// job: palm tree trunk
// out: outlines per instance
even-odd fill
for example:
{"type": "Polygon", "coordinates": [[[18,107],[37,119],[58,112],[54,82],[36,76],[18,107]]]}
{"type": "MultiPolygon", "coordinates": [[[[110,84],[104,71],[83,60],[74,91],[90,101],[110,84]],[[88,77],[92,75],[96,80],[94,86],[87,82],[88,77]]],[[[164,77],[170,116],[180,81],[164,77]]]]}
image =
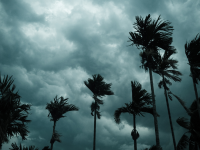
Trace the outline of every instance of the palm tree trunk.
{"type": "Polygon", "coordinates": [[[154,118],[155,132],[156,140],[156,144],[157,150],[160,150],[161,149],[159,137],[158,123],[157,119],[156,106],[154,92],[153,82],[152,73],[151,67],[149,67],[150,82],[151,86],[152,97],[153,105],[154,118]]]}
{"type": "Polygon", "coordinates": [[[55,130],[56,122],[54,122],[53,131],[52,137],[50,141],[51,145],[51,150],[53,150],[53,145],[55,141],[53,141],[53,137],[55,133],[55,130]]]}
{"type": "Polygon", "coordinates": [[[169,105],[167,94],[166,90],[165,85],[166,87],[164,80],[164,75],[163,77],[163,82],[165,86],[164,85],[164,93],[166,98],[167,108],[170,122],[170,124],[172,135],[174,147],[174,150],[176,150],[176,144],[174,132],[172,123],[170,110],[169,105]]]}
{"type": "MultiPolygon", "coordinates": [[[[191,67],[190,68],[192,76],[194,89],[197,103],[198,108],[197,106],[198,110],[199,116],[200,117],[200,102],[199,102],[197,90],[194,78],[191,67]]],[[[200,119],[200,118],[199,118],[199,119],[200,119]]]]}
{"type": "MultiPolygon", "coordinates": [[[[135,117],[136,117],[134,113],[133,115],[133,125],[135,126],[133,126],[135,134],[136,136],[136,126],[135,117]]],[[[137,150],[137,143],[136,140],[138,139],[134,139],[134,150],[137,150]]]]}
{"type": "Polygon", "coordinates": [[[96,102],[95,100],[95,105],[94,118],[94,132],[93,145],[93,150],[95,150],[95,146],[96,138],[96,102]]]}

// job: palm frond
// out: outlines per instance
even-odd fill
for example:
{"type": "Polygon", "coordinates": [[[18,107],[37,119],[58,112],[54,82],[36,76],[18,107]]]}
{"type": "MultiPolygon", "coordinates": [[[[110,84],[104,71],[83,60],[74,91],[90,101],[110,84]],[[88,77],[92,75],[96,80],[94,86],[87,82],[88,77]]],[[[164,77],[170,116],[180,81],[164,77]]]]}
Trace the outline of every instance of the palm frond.
{"type": "Polygon", "coordinates": [[[178,100],[184,108],[188,114],[189,115],[190,115],[191,117],[192,113],[185,105],[185,102],[182,100],[177,96],[170,91],[169,93],[171,94],[178,99],[178,100]]]}
{"type": "Polygon", "coordinates": [[[179,141],[177,146],[177,150],[185,150],[185,149],[189,143],[189,139],[187,135],[184,134],[179,141]]]}
{"type": "Polygon", "coordinates": [[[60,137],[62,135],[58,134],[58,133],[55,129],[55,133],[54,131],[51,141],[51,143],[52,143],[56,142],[54,141],[61,142],[60,137]]]}
{"type": "Polygon", "coordinates": [[[191,135],[189,141],[189,149],[192,150],[196,150],[194,149],[195,147],[195,141],[192,134],[191,135]]]}
{"type": "MultiPolygon", "coordinates": [[[[140,109],[142,113],[143,112],[144,112],[152,114],[154,117],[153,108],[154,107],[143,107],[140,109]]],[[[157,117],[161,117],[160,116],[156,111],[157,117]]]]}
{"type": "MultiPolygon", "coordinates": [[[[190,112],[193,112],[197,110],[197,103],[196,98],[192,103],[189,109],[192,111],[190,112]]],[[[200,102],[200,97],[198,99],[200,102]]]]}
{"type": "Polygon", "coordinates": [[[99,120],[101,117],[101,115],[99,111],[96,111],[96,113],[99,120]]]}
{"type": "Polygon", "coordinates": [[[190,130],[191,128],[190,122],[189,122],[187,118],[181,117],[179,117],[176,121],[179,125],[186,129],[190,130]]]}
{"type": "Polygon", "coordinates": [[[114,116],[115,122],[118,124],[121,122],[120,117],[121,114],[124,113],[129,113],[129,112],[126,107],[122,107],[120,108],[119,108],[115,111],[114,116]]]}
{"type": "Polygon", "coordinates": [[[103,100],[98,99],[96,95],[93,95],[93,99],[99,104],[103,105],[103,100]]]}

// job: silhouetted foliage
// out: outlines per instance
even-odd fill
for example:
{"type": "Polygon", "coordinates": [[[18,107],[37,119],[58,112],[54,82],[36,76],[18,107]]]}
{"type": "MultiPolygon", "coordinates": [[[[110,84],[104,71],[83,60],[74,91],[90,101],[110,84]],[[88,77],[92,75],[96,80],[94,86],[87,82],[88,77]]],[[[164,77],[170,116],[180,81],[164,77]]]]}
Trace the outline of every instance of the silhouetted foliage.
{"type": "Polygon", "coordinates": [[[64,99],[62,96],[59,98],[57,98],[57,95],[54,99],[54,102],[51,101],[50,104],[48,102],[46,108],[49,112],[48,117],[52,118],[49,120],[54,122],[53,128],[53,132],[52,137],[50,141],[51,145],[51,150],[53,149],[53,145],[55,141],[60,142],[62,141],[59,138],[61,135],[57,133],[56,129],[55,131],[56,122],[61,118],[66,116],[63,116],[64,113],[71,111],[78,111],[79,109],[79,108],[72,104],[68,104],[67,102],[68,98],[64,99]],[[60,102],[59,100],[60,98],[60,102]]]}
{"type": "Polygon", "coordinates": [[[99,119],[100,119],[101,115],[99,111],[100,107],[99,105],[103,105],[103,100],[98,99],[97,97],[99,96],[99,97],[107,95],[114,95],[114,94],[110,89],[110,88],[112,84],[108,84],[103,81],[103,77],[102,76],[98,74],[99,75],[93,75],[93,79],[89,78],[88,77],[88,81],[84,81],[84,84],[91,90],[93,94],[93,98],[95,101],[94,103],[93,101],[90,107],[91,109],[91,115],[94,116],[94,133],[93,146],[93,150],[95,150],[96,146],[95,141],[96,143],[96,114],[99,119]]]}
{"type": "Polygon", "coordinates": [[[28,110],[30,110],[30,104],[25,104],[21,105],[20,102],[20,97],[17,91],[16,94],[14,91],[16,87],[13,83],[15,81],[11,78],[13,77],[4,76],[3,81],[1,78],[1,74],[0,76],[0,122],[0,148],[2,147],[2,143],[6,142],[7,143],[9,142],[8,138],[10,135],[10,138],[15,135],[20,134],[20,135],[22,138],[22,140],[26,140],[27,133],[29,133],[29,132],[26,128],[28,127],[23,123],[27,123],[32,121],[30,120],[25,119],[28,117],[28,116],[23,113],[25,111],[28,115],[28,110]]]}

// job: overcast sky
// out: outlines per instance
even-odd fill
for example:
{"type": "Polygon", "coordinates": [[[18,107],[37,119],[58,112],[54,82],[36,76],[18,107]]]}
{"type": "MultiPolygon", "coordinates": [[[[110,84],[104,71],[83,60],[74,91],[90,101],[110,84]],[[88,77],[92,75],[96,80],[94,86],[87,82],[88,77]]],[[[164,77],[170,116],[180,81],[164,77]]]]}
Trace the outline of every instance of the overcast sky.
{"type": "MultiPolygon", "coordinates": [[[[147,92],[151,94],[149,73],[140,68],[141,63],[138,49],[134,46],[127,46],[131,44],[128,40],[130,30],[134,32],[133,25],[135,22],[135,16],[139,16],[146,17],[149,13],[153,19],[157,19],[160,14],[162,20],[169,20],[174,28],[172,45],[177,49],[177,53],[172,58],[178,60],[178,70],[183,74],[181,82],[172,82],[171,91],[185,101],[188,108],[195,98],[192,80],[189,76],[190,72],[187,58],[185,54],[184,46],[186,41],[190,41],[200,32],[199,28],[200,20],[200,5],[199,0],[178,0],[174,1],[168,0],[163,1],[159,0],[141,0],[136,1],[128,0],[124,1],[120,0],[41,0],[28,1],[24,0],[0,0],[0,67],[1,75],[12,75],[15,81],[16,87],[21,97],[21,102],[32,104],[30,113],[27,118],[31,120],[31,123],[27,124],[29,133],[26,141],[22,141],[21,137],[13,137],[8,144],[3,144],[3,150],[11,149],[11,142],[28,146],[34,145],[41,150],[45,146],[50,146],[50,141],[53,129],[53,122],[47,117],[49,112],[45,108],[47,103],[53,100],[56,95],[68,98],[68,102],[79,107],[79,111],[74,111],[66,113],[64,118],[62,118],[57,122],[56,131],[61,134],[61,143],[55,142],[54,149],[59,150],[92,150],[93,144],[93,137],[94,117],[91,116],[91,111],[90,106],[93,100],[91,91],[83,83],[95,74],[100,74],[106,83],[112,83],[111,88],[115,95],[103,97],[104,105],[99,106],[102,116],[101,120],[97,119],[96,142],[96,150],[133,150],[134,143],[131,137],[131,132],[133,128],[133,119],[132,115],[126,114],[121,115],[121,124],[117,125],[114,120],[114,113],[117,108],[125,106],[125,103],[131,102],[131,81],[138,81],[147,92]]],[[[153,72],[154,87],[156,98],[157,111],[160,116],[158,120],[160,143],[164,150],[168,150],[173,149],[173,144],[167,110],[166,101],[164,95],[164,90],[158,88],[158,83],[161,78],[153,72]]],[[[136,127],[140,135],[137,141],[138,150],[141,150],[156,144],[154,122],[153,116],[145,113],[145,117],[136,117],[136,127]]],[[[169,102],[176,141],[177,144],[185,130],[176,123],[177,117],[188,117],[185,111],[174,96],[173,100],[169,102]]],[[[200,91],[200,86],[198,85],[196,90],[200,91]]]]}

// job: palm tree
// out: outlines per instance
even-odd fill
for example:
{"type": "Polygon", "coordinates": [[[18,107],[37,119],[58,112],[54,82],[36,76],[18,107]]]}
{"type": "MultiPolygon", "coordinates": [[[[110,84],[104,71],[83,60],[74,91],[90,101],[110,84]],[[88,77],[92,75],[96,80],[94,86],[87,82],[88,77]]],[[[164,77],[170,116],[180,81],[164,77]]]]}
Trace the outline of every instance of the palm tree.
{"type": "MultiPolygon", "coordinates": [[[[190,122],[186,119],[188,118],[180,117],[176,120],[178,124],[188,130],[189,131],[185,132],[178,143],[177,148],[177,150],[184,150],[189,143],[189,150],[198,150],[197,146],[198,147],[200,148],[200,123],[198,111],[197,106],[197,102],[198,101],[194,100],[189,109],[188,107],[187,110],[188,111],[191,113],[188,113],[190,117],[190,122]],[[187,133],[191,133],[190,138],[185,134],[187,133]]],[[[200,101],[200,98],[199,99],[200,101]]]]}
{"type": "Polygon", "coordinates": [[[169,59],[169,58],[171,55],[176,53],[175,49],[174,51],[165,51],[165,52],[162,58],[160,57],[158,61],[158,68],[155,70],[152,71],[158,74],[162,77],[162,80],[161,80],[158,85],[161,89],[163,85],[164,89],[164,93],[166,98],[167,107],[169,118],[170,124],[172,135],[173,140],[174,148],[176,150],[176,145],[174,133],[173,128],[171,117],[170,109],[169,106],[168,97],[169,96],[170,100],[172,100],[171,96],[169,94],[169,90],[170,91],[166,84],[172,85],[170,84],[173,84],[166,78],[169,78],[170,78],[176,82],[176,81],[180,82],[181,80],[182,79],[177,76],[182,75],[180,72],[175,70],[176,69],[177,69],[177,65],[178,61],[177,60],[169,59]],[[169,69],[171,66],[174,70],[169,70],[169,69]],[[167,97],[167,90],[168,91],[168,95],[167,97]]]}
{"type": "Polygon", "coordinates": [[[99,111],[100,107],[99,104],[103,104],[103,100],[98,99],[97,97],[98,95],[101,99],[101,96],[110,95],[114,95],[114,94],[110,89],[110,88],[112,84],[113,83],[108,84],[103,81],[103,77],[102,76],[98,74],[99,75],[93,75],[93,79],[88,78],[88,81],[84,81],[84,84],[90,89],[93,94],[93,97],[94,99],[96,101],[91,104],[91,115],[94,116],[94,132],[93,146],[93,150],[95,150],[96,134],[96,114],[99,119],[100,119],[100,115],[101,116],[99,111]],[[93,114],[94,111],[94,115],[93,114]]]}
{"type": "Polygon", "coordinates": [[[119,124],[120,122],[120,117],[121,113],[128,113],[133,115],[133,130],[131,134],[134,141],[134,150],[137,150],[137,144],[136,140],[139,138],[139,134],[136,129],[136,123],[135,118],[136,120],[136,115],[142,115],[143,117],[145,116],[141,113],[143,112],[146,112],[151,114],[154,115],[152,107],[146,106],[147,105],[152,105],[152,103],[151,98],[152,98],[150,94],[148,94],[146,90],[141,88],[143,87],[141,85],[139,82],[135,82],[134,80],[134,84],[131,80],[132,94],[132,102],[130,102],[130,104],[125,103],[126,107],[122,107],[117,109],[114,114],[114,118],[116,123],[119,124]]]}
{"type": "Polygon", "coordinates": [[[150,18],[150,14],[144,19],[141,17],[136,16],[136,23],[134,23],[134,28],[136,29],[136,33],[130,32],[129,33],[131,37],[132,38],[128,38],[133,42],[131,45],[136,45],[138,49],[142,49],[142,52],[140,53],[142,66],[140,66],[146,70],[144,71],[149,71],[150,80],[152,97],[153,101],[154,117],[155,132],[156,138],[156,145],[158,150],[161,149],[160,144],[159,136],[158,123],[156,113],[156,106],[154,90],[153,85],[152,70],[153,70],[158,67],[155,60],[158,56],[158,50],[171,50],[175,49],[169,45],[172,43],[172,39],[171,34],[172,36],[173,27],[169,25],[172,24],[168,21],[164,21],[164,22],[160,21],[160,15],[157,20],[153,20],[150,18]]]}
{"type": "Polygon", "coordinates": [[[55,131],[56,122],[61,118],[66,116],[63,116],[64,113],[71,111],[78,111],[79,109],[79,108],[72,104],[68,104],[67,102],[68,98],[64,99],[62,96],[59,98],[57,98],[57,95],[54,99],[54,102],[51,101],[51,104],[47,103],[46,110],[47,108],[49,112],[48,117],[52,118],[50,119],[52,120],[49,120],[54,122],[53,128],[53,132],[52,137],[50,141],[51,145],[51,150],[53,149],[53,145],[55,141],[61,142],[61,139],[60,141],[59,137],[62,136],[55,131]],[[58,101],[60,98],[60,102],[58,101]]]}
{"type": "Polygon", "coordinates": [[[8,143],[9,141],[8,137],[10,136],[10,138],[16,134],[16,135],[19,134],[22,138],[22,140],[26,140],[27,133],[29,133],[28,129],[27,131],[27,126],[23,123],[27,123],[32,121],[25,118],[29,117],[22,112],[25,111],[28,115],[28,110],[30,110],[30,104],[25,104],[21,105],[20,102],[20,97],[17,91],[16,94],[14,91],[16,87],[13,83],[15,81],[12,79],[12,75],[11,77],[8,77],[8,75],[1,80],[1,74],[0,77],[0,149],[2,148],[2,144],[5,142],[8,143]]]}
{"type": "Polygon", "coordinates": [[[198,100],[198,95],[197,91],[196,84],[198,84],[198,79],[200,82],[200,58],[199,60],[200,56],[200,35],[199,38],[197,33],[197,36],[189,43],[186,42],[185,47],[185,53],[188,59],[190,67],[191,74],[189,75],[192,77],[194,89],[197,102],[198,108],[199,118],[200,116],[200,102],[198,100]]]}

